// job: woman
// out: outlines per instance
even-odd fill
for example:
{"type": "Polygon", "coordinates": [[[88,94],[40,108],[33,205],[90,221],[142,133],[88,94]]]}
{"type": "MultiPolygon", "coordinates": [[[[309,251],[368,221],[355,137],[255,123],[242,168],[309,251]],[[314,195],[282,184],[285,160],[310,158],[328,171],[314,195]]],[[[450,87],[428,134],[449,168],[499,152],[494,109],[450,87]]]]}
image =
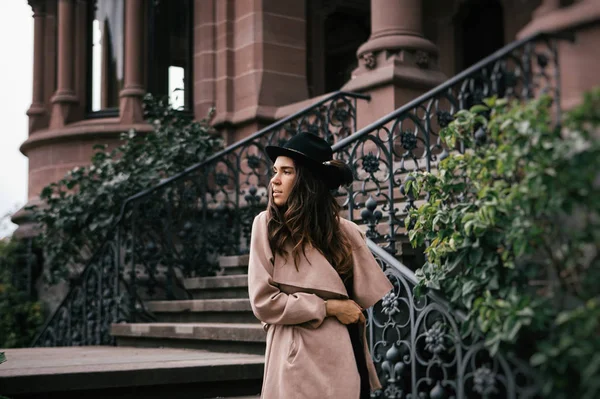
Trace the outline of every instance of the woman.
{"type": "Polygon", "coordinates": [[[369,392],[381,387],[367,347],[363,310],[373,305],[391,290],[392,286],[377,264],[366,245],[365,237],[354,223],[339,217],[340,208],[330,190],[352,181],[352,171],[342,162],[332,159],[332,149],[324,140],[312,134],[300,133],[288,141],[283,147],[269,146],[265,150],[274,163],[269,193],[268,209],[255,218],[252,230],[248,277],[250,302],[255,316],[262,322],[267,333],[262,399],[361,399],[369,397],[369,392]]]}

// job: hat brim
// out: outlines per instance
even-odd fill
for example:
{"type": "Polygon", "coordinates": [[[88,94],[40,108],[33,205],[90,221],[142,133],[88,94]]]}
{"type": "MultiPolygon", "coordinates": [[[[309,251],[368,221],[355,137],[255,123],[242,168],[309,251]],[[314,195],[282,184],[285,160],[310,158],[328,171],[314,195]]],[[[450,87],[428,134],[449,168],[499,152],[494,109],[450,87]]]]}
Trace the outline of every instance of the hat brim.
{"type": "Polygon", "coordinates": [[[274,164],[278,156],[286,156],[295,159],[308,160],[308,157],[301,153],[297,151],[277,146],[266,146],[265,149],[267,154],[274,164]]]}
{"type": "Polygon", "coordinates": [[[276,146],[266,146],[265,150],[268,156],[274,164],[278,156],[285,156],[297,161],[298,161],[311,170],[317,176],[319,176],[325,180],[327,185],[334,188],[338,187],[339,183],[336,185],[337,178],[332,170],[321,163],[314,160],[295,150],[276,146]]]}

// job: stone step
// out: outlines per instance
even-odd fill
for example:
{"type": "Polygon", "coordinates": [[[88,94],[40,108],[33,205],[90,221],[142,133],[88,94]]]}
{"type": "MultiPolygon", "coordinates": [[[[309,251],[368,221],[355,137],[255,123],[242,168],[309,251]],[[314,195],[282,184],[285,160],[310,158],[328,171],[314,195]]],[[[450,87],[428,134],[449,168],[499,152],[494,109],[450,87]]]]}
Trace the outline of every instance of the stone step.
{"type": "Polygon", "coordinates": [[[243,275],[247,274],[249,257],[248,255],[240,255],[238,256],[222,256],[219,258],[220,272],[221,275],[243,275]]]}
{"type": "Polygon", "coordinates": [[[192,323],[256,323],[257,319],[253,315],[249,299],[245,298],[226,298],[224,299],[186,300],[168,301],[150,301],[146,303],[147,309],[153,313],[156,317],[157,322],[192,323]]]}
{"type": "Polygon", "coordinates": [[[120,323],[111,325],[111,335],[116,338],[118,346],[143,347],[192,348],[218,352],[260,354],[264,354],[266,334],[260,323],[253,323],[120,323]]]}
{"type": "Polygon", "coordinates": [[[247,275],[234,275],[230,276],[200,277],[183,279],[184,288],[190,293],[194,299],[214,299],[237,298],[248,298],[248,286],[247,275]]]}
{"type": "Polygon", "coordinates": [[[136,399],[178,399],[225,398],[234,399],[257,398],[260,392],[264,366],[264,354],[257,355],[215,352],[188,349],[119,347],[109,346],[4,349],[8,361],[0,366],[0,394],[11,398],[66,399],[103,399],[107,398],[136,399]]]}

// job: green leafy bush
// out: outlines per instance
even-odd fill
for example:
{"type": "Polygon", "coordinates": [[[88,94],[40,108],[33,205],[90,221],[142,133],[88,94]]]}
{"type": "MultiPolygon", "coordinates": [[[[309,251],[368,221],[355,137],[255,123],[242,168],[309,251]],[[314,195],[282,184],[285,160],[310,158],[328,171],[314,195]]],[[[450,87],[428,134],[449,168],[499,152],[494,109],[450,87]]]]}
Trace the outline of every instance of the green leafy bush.
{"type": "Polygon", "coordinates": [[[43,321],[43,312],[39,302],[32,300],[28,292],[15,286],[13,275],[29,265],[24,260],[25,247],[23,242],[14,240],[0,240],[0,348],[16,348],[29,346],[43,321]]]}
{"type": "Polygon", "coordinates": [[[417,173],[405,188],[416,196],[423,192],[429,192],[429,201],[417,210],[412,210],[406,221],[412,246],[428,245],[426,252],[428,261],[417,273],[418,280],[417,293],[432,289],[442,292],[455,307],[468,313],[463,330],[484,333],[487,347],[494,353],[500,349],[528,358],[541,374],[544,394],[553,398],[600,398],[600,156],[600,89],[586,95],[583,104],[566,115],[561,128],[554,124],[550,97],[543,97],[524,104],[493,98],[467,111],[459,111],[451,124],[439,133],[451,149],[463,142],[467,151],[452,154],[440,162],[439,169],[435,174],[417,173]]]}
{"type": "Polygon", "coordinates": [[[68,276],[69,266],[84,264],[104,240],[110,229],[115,223],[125,199],[160,182],[163,178],[171,176],[204,159],[222,148],[223,141],[209,124],[209,120],[194,121],[191,116],[171,108],[166,100],[157,100],[148,94],[144,100],[145,119],[154,128],[150,133],[139,134],[132,130],[121,135],[123,144],[109,151],[106,146],[98,146],[89,166],[73,168],[63,179],[44,188],[40,196],[46,206],[33,208],[35,220],[41,224],[42,236],[49,279],[52,283],[68,276]]]}

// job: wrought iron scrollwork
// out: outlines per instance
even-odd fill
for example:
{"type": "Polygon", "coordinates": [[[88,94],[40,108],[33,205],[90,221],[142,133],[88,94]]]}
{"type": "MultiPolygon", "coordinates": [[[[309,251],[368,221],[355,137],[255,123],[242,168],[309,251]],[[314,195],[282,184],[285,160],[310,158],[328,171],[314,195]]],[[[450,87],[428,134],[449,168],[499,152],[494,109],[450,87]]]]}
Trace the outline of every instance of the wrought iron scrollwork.
{"type": "MultiPolygon", "coordinates": [[[[392,254],[399,254],[398,246],[406,233],[405,219],[410,209],[417,207],[428,198],[415,198],[404,188],[411,172],[420,171],[435,172],[439,162],[447,157],[451,151],[462,151],[462,147],[447,148],[440,139],[440,130],[448,126],[458,111],[481,103],[485,97],[495,96],[518,100],[526,100],[542,93],[550,93],[559,103],[558,70],[558,57],[555,40],[547,36],[540,36],[535,39],[516,42],[498,53],[485,59],[416,100],[408,103],[383,119],[335,145],[334,149],[338,157],[347,160],[353,167],[356,179],[352,187],[341,194],[341,201],[348,207],[348,219],[367,222],[369,235],[392,254]],[[376,230],[373,222],[376,211],[378,216],[376,230]]],[[[485,140],[485,131],[475,133],[478,140],[485,140]]]]}
{"type": "Polygon", "coordinates": [[[129,319],[128,310],[124,306],[122,299],[122,292],[127,290],[125,281],[119,270],[118,260],[121,255],[118,243],[118,234],[106,241],[91,260],[66,297],[38,335],[34,341],[33,346],[70,346],[93,345],[109,345],[114,343],[110,335],[110,324],[129,319]]]}
{"type": "Polygon", "coordinates": [[[375,394],[375,398],[389,399],[396,398],[436,398],[533,398],[538,394],[539,383],[531,369],[519,361],[503,354],[490,355],[484,345],[484,337],[471,335],[460,330],[461,315],[453,312],[446,302],[434,295],[419,297],[413,296],[413,288],[416,282],[414,274],[371,241],[369,246],[394,287],[381,301],[368,311],[367,325],[371,351],[383,388],[375,394]]]}

